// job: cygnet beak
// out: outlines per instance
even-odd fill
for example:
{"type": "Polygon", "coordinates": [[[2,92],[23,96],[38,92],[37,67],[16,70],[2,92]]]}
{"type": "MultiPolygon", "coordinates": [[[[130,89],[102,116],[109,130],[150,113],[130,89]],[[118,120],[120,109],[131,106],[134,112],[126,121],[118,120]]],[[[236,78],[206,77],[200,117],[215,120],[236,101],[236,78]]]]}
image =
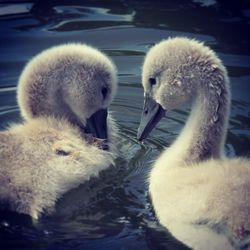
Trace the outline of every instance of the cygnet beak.
{"type": "Polygon", "coordinates": [[[147,137],[150,133],[152,130],[165,114],[165,111],[160,104],[159,104],[152,98],[148,95],[146,95],[144,101],[144,105],[141,117],[141,121],[138,130],[137,135],[137,139],[140,141],[147,138],[147,137]]]}
{"type": "Polygon", "coordinates": [[[90,117],[87,120],[85,130],[86,128],[86,133],[88,133],[92,134],[93,137],[103,140],[104,143],[103,144],[102,149],[104,150],[108,150],[107,139],[107,117],[108,113],[107,109],[101,109],[96,112],[90,117]]]}

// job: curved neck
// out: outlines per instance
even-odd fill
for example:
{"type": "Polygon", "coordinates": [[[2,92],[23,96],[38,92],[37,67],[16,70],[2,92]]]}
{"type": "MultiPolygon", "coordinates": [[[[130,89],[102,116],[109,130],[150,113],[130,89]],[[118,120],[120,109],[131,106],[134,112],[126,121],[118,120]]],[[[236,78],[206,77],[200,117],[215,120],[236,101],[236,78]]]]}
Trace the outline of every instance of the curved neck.
{"type": "Polygon", "coordinates": [[[195,162],[212,158],[220,158],[223,154],[228,121],[229,109],[230,91],[227,83],[223,81],[219,83],[208,83],[199,90],[198,91],[193,103],[191,113],[185,126],[179,137],[173,145],[173,147],[179,148],[180,152],[184,152],[181,156],[183,160],[190,162],[195,162]]]}

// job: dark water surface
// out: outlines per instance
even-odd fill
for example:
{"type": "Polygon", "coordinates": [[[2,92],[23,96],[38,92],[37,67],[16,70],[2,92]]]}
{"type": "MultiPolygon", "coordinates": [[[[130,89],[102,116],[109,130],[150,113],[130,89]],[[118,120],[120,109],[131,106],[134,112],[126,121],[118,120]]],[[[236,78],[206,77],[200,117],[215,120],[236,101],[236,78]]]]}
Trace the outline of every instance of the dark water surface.
{"type": "Polygon", "coordinates": [[[159,226],[153,212],[147,189],[147,178],[151,163],[159,154],[166,147],[176,138],[188,115],[188,108],[173,111],[159,124],[145,144],[141,145],[135,140],[143,99],[143,91],[140,84],[141,64],[146,51],[154,44],[165,38],[179,35],[199,39],[216,51],[227,67],[230,75],[233,97],[232,109],[226,147],[227,156],[250,156],[250,6],[250,1],[197,0],[189,1],[182,0],[160,1],[115,1],[47,1],[0,1],[0,128],[4,129],[11,123],[21,120],[15,96],[18,78],[27,61],[42,50],[55,45],[67,42],[84,42],[97,47],[110,56],[118,66],[119,74],[119,87],[117,96],[111,106],[120,128],[121,138],[120,147],[125,157],[116,160],[116,166],[109,169],[96,178],[68,193],[57,203],[56,212],[50,216],[45,216],[33,226],[28,217],[0,212],[0,249],[117,249],[185,249],[159,226]]]}

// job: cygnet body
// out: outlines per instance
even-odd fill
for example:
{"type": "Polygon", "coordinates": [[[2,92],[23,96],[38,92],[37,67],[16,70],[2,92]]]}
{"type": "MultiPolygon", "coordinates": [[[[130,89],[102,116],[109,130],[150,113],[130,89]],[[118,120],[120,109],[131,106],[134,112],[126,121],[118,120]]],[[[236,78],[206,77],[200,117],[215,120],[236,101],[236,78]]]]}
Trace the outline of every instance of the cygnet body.
{"type": "Polygon", "coordinates": [[[22,116],[25,120],[23,124],[13,125],[7,130],[0,132],[0,154],[1,158],[0,177],[1,184],[0,191],[0,204],[14,211],[27,214],[36,219],[45,211],[53,210],[56,200],[69,190],[77,186],[111,165],[115,157],[115,145],[117,137],[117,129],[114,121],[107,110],[115,94],[117,86],[116,69],[112,62],[101,52],[91,47],[81,44],[67,44],[54,47],[39,54],[28,63],[21,75],[18,86],[17,95],[22,116]]]}
{"type": "Polygon", "coordinates": [[[145,101],[138,133],[138,140],[145,139],[158,122],[165,114],[167,110],[171,110],[191,101],[192,105],[191,113],[184,128],[174,143],[160,155],[152,167],[149,179],[149,188],[154,208],[161,224],[165,226],[175,237],[193,249],[198,250],[226,250],[235,249],[247,243],[250,231],[250,161],[243,158],[228,159],[224,156],[223,151],[228,123],[231,96],[228,76],[225,68],[214,52],[199,42],[185,38],[174,38],[163,41],[151,48],[146,56],[143,67],[143,84],[145,95],[145,101]]]}

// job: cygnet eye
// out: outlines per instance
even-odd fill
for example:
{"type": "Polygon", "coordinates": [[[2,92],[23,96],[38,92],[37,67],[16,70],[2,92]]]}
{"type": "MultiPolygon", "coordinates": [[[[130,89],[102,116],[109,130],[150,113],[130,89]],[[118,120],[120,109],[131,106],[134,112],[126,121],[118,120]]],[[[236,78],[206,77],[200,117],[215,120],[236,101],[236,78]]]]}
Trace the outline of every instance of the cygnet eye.
{"type": "Polygon", "coordinates": [[[154,78],[149,78],[149,82],[151,87],[156,84],[156,79],[154,78]]]}
{"type": "Polygon", "coordinates": [[[108,91],[109,90],[105,87],[103,87],[101,91],[104,99],[106,98],[108,91]]]}
{"type": "Polygon", "coordinates": [[[69,152],[67,152],[61,149],[56,149],[55,152],[57,155],[63,156],[67,156],[71,153],[69,152]]]}

